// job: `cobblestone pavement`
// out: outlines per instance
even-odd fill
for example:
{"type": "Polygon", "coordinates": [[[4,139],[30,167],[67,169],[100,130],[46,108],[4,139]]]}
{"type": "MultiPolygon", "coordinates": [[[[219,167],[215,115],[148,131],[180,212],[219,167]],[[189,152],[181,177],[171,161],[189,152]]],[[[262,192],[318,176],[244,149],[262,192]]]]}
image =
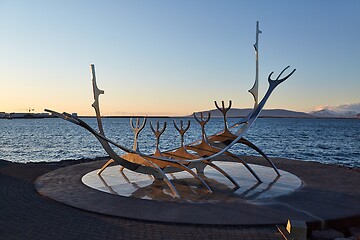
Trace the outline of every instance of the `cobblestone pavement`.
{"type": "MultiPolygon", "coordinates": [[[[15,239],[59,239],[63,240],[80,239],[128,239],[242,239],[250,240],[271,239],[283,239],[275,226],[240,227],[234,226],[183,225],[163,223],[158,223],[118,218],[88,212],[70,207],[46,198],[40,196],[36,191],[33,184],[37,177],[57,168],[80,162],[78,161],[64,161],[57,163],[40,163],[18,164],[0,160],[0,239],[8,240],[15,239]]],[[[89,161],[84,159],[82,162],[89,161]]]]}

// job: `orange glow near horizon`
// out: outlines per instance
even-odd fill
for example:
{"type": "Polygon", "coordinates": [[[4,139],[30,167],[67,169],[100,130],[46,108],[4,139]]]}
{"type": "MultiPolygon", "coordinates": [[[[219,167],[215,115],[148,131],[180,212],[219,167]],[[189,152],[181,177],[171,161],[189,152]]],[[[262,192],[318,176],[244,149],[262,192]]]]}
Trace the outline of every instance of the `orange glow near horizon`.
{"type": "Polygon", "coordinates": [[[275,76],[288,65],[297,70],[291,78],[279,86],[267,103],[265,109],[283,109],[306,112],[319,109],[323,106],[336,109],[346,104],[357,108],[360,102],[359,93],[360,88],[358,58],[360,53],[359,32],[355,31],[360,23],[359,5],[357,1],[327,3],[327,11],[323,12],[323,2],[295,2],[291,7],[280,3],[266,3],[229,1],[225,4],[218,2],[196,1],[184,3],[180,1],[159,1],[149,2],[125,1],[85,4],[85,1],[76,1],[66,4],[54,1],[34,2],[20,1],[2,1],[0,9],[0,28],[2,32],[0,40],[0,112],[26,112],[30,107],[36,112],[42,112],[46,108],[58,111],[76,112],[80,115],[93,115],[91,80],[89,65],[95,63],[98,86],[106,92],[100,98],[103,115],[151,115],[180,116],[215,108],[213,102],[233,100],[234,108],[252,108],[253,98],[247,91],[253,86],[255,74],[255,57],[253,45],[255,41],[256,20],[260,22],[259,51],[259,99],[266,92],[268,74],[273,71],[275,76]],[[273,16],[279,8],[285,8],[281,15],[273,16]],[[302,12],[308,13],[305,20],[302,12]]]}

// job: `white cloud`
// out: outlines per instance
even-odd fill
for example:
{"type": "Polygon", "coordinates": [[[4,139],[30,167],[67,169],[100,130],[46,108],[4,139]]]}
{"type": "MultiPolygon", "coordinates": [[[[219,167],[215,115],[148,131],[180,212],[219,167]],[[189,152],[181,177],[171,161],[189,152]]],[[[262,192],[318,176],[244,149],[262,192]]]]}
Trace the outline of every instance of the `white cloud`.
{"type": "Polygon", "coordinates": [[[316,107],[316,110],[320,110],[325,109],[333,111],[337,113],[343,113],[351,111],[353,112],[360,113],[360,103],[354,103],[352,104],[346,104],[335,106],[320,106],[316,107]]]}

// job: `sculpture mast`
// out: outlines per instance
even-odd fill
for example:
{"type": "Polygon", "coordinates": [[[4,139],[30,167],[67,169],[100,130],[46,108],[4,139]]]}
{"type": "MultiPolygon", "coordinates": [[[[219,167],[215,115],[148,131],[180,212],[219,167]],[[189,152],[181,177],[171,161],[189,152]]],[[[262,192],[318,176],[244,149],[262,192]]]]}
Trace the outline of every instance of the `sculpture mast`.
{"type": "Polygon", "coordinates": [[[99,133],[105,136],[101,119],[100,109],[99,102],[99,98],[100,94],[104,94],[104,91],[99,89],[97,86],[96,79],[95,68],[94,64],[91,64],[92,82],[93,88],[94,102],[92,105],[96,113],[96,116],[98,125],[99,133]]]}
{"type": "Polygon", "coordinates": [[[259,70],[258,53],[258,44],[259,34],[263,32],[259,30],[259,21],[257,21],[256,26],[256,43],[253,45],[255,49],[256,64],[256,68],[255,81],[253,87],[248,91],[253,95],[255,103],[254,104],[254,108],[256,108],[258,104],[258,89],[259,85],[258,80],[259,70]]]}

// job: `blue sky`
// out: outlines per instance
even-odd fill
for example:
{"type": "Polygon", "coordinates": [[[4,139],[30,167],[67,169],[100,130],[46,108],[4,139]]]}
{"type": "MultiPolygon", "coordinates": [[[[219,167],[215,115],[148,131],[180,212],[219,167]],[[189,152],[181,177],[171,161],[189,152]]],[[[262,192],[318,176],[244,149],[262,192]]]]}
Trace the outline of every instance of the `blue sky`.
{"type": "Polygon", "coordinates": [[[213,100],[232,100],[236,108],[252,107],[253,99],[247,91],[253,84],[255,68],[254,49],[256,21],[260,21],[260,28],[263,32],[260,36],[260,96],[264,95],[267,85],[267,76],[272,71],[278,73],[287,65],[297,69],[294,75],[276,89],[265,108],[282,108],[301,111],[308,111],[326,107],[339,110],[343,106],[360,112],[360,60],[360,32],[360,1],[355,0],[339,1],[144,1],[12,1],[0,0],[0,80],[2,92],[0,96],[0,112],[23,111],[30,107],[39,113],[45,108],[82,114],[93,114],[89,64],[95,63],[99,88],[106,90],[101,99],[102,112],[106,115],[142,114],[181,115],[214,108],[213,100]]]}

